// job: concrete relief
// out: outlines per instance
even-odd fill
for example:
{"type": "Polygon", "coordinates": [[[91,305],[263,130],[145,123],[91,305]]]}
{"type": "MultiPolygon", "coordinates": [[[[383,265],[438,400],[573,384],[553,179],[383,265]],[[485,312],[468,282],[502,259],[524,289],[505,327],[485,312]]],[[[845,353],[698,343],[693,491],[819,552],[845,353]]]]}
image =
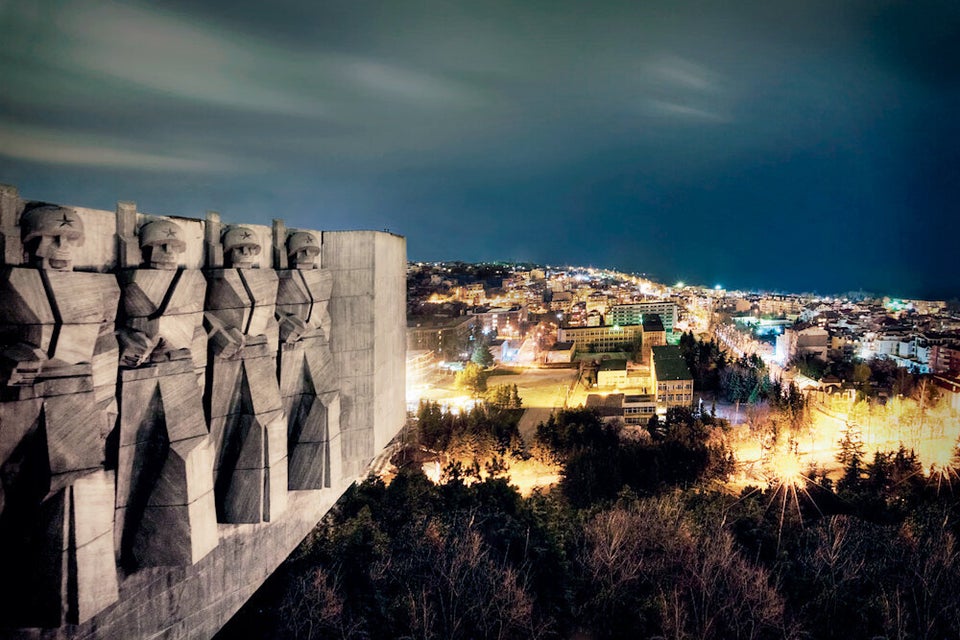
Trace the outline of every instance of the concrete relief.
{"type": "Polygon", "coordinates": [[[26,209],[21,220],[21,227],[23,231],[23,241],[28,264],[39,269],[49,269],[61,271],[71,271],[73,262],[73,249],[83,245],[84,238],[82,222],[76,214],[68,209],[52,205],[42,204],[26,209]]]}
{"type": "MultiPolygon", "coordinates": [[[[118,330],[121,345],[119,397],[119,434],[116,442],[117,476],[115,547],[121,565],[128,573],[145,566],[180,566],[194,564],[218,544],[213,493],[213,448],[204,418],[201,381],[195,370],[206,362],[206,342],[202,316],[207,281],[199,270],[179,269],[178,260],[186,248],[181,227],[173,221],[157,219],[148,222],[139,228],[139,244],[143,262],[142,268],[122,269],[117,276],[122,288],[121,315],[118,330]]],[[[118,211],[118,216],[136,214],[118,211]]]]}
{"type": "Polygon", "coordinates": [[[119,202],[115,212],[23,201],[14,187],[0,185],[0,572],[9,587],[0,601],[0,635],[63,640],[69,637],[212,637],[224,620],[293,549],[334,502],[351,478],[364,474],[379,432],[388,440],[403,423],[403,240],[373,232],[334,232],[324,236],[274,223],[273,232],[259,225],[224,227],[215,211],[202,220],[144,215],[133,202],[119,202]],[[382,311],[400,339],[373,340],[373,318],[382,311]],[[383,243],[395,252],[379,275],[372,251],[383,243]],[[376,388],[372,364],[376,359],[393,376],[376,388]],[[353,338],[357,326],[363,328],[368,344],[353,338]],[[365,409],[344,414],[340,405],[365,409]]]}
{"type": "MultiPolygon", "coordinates": [[[[247,227],[234,226],[222,234],[223,255],[228,267],[208,269],[205,322],[209,337],[209,362],[206,386],[206,399],[215,451],[215,498],[218,521],[228,523],[252,523],[270,521],[285,510],[287,485],[286,423],[276,373],[278,330],[275,314],[278,279],[275,270],[253,268],[253,259],[262,249],[255,233],[247,227]]],[[[217,224],[216,220],[208,220],[208,226],[217,224]]]]}
{"type": "Polygon", "coordinates": [[[153,269],[170,270],[176,270],[178,266],[179,255],[185,252],[186,248],[183,230],[177,223],[167,220],[155,220],[145,224],[140,230],[140,246],[145,265],[153,269]]]}
{"type": "Polygon", "coordinates": [[[339,383],[329,345],[330,318],[328,306],[332,288],[332,273],[317,266],[321,246],[313,233],[298,231],[287,236],[286,248],[290,269],[278,270],[279,282],[277,301],[280,345],[279,354],[280,389],[287,418],[288,476],[290,489],[327,489],[339,482],[341,475],[340,404],[339,383]]]}
{"type": "Polygon", "coordinates": [[[304,231],[298,231],[290,234],[287,240],[286,246],[288,258],[288,263],[294,268],[302,270],[313,269],[317,268],[318,257],[320,252],[319,244],[314,234],[304,231]]]}
{"type": "Polygon", "coordinates": [[[20,575],[24,581],[3,603],[3,618],[17,620],[20,624],[53,626],[85,620],[118,597],[118,583],[112,549],[114,472],[105,465],[105,441],[116,419],[115,393],[118,349],[113,330],[120,290],[112,274],[73,272],[73,249],[84,242],[84,223],[74,210],[46,204],[27,204],[19,222],[26,266],[0,267],[0,444],[1,511],[0,516],[0,575],[20,575]]]}
{"type": "Polygon", "coordinates": [[[254,258],[260,255],[262,248],[253,231],[247,227],[239,226],[229,227],[223,237],[223,248],[227,266],[239,269],[248,269],[254,267],[254,258]]]}

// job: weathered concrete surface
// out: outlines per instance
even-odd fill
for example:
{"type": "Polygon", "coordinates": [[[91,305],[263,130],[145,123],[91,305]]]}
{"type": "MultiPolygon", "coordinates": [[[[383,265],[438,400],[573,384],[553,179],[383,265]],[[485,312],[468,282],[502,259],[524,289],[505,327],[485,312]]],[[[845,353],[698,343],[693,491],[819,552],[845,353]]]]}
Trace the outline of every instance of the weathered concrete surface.
{"type": "Polygon", "coordinates": [[[345,475],[361,474],[374,457],[402,427],[405,417],[405,362],[394,354],[405,354],[405,295],[406,245],[403,237],[387,233],[368,231],[352,232],[323,232],[322,267],[331,271],[334,277],[329,309],[332,319],[330,345],[341,380],[341,436],[345,475]]]}
{"type": "Polygon", "coordinates": [[[34,260],[40,253],[20,224],[29,204],[13,189],[0,186],[0,274],[45,272],[38,285],[1,288],[0,309],[7,309],[6,329],[0,333],[0,463],[5,469],[0,521],[6,532],[21,514],[61,513],[51,520],[64,539],[36,580],[0,575],[7,588],[53,580],[51,595],[62,600],[45,628],[13,629],[8,618],[0,619],[0,638],[204,638],[212,636],[309,532],[351,482],[365,475],[368,465],[404,423],[405,240],[399,236],[376,232],[303,232],[283,226],[243,225],[257,251],[244,266],[235,308],[230,295],[207,296],[204,306],[209,347],[195,305],[181,309],[176,283],[202,297],[201,289],[248,255],[223,251],[230,226],[213,213],[204,220],[148,216],[137,212],[135,203],[119,203],[116,212],[67,207],[56,209],[83,223],[85,242],[75,242],[71,267],[52,252],[43,265],[34,260]],[[276,435],[254,433],[253,446],[241,448],[235,469],[255,471],[258,479],[243,493],[256,497],[255,516],[216,520],[211,498],[220,423],[225,417],[249,414],[275,426],[276,435]],[[114,326],[109,308],[82,340],[71,338],[71,304],[92,304],[100,300],[82,287],[58,291],[57,282],[65,278],[131,283],[114,326]],[[89,462],[40,466],[57,481],[31,485],[34,476],[22,474],[25,445],[33,446],[41,426],[58,460],[83,453],[77,442],[97,443],[89,462]],[[257,282],[275,281],[274,269],[323,269],[324,273],[300,271],[308,296],[289,300],[257,282]],[[148,243],[144,226],[156,221],[177,239],[177,247],[148,243]],[[289,441],[300,447],[296,481],[292,490],[285,473],[289,441]],[[46,323],[30,314],[34,301],[58,303],[46,323]],[[220,384],[218,369],[249,368],[238,384],[233,376],[220,384]],[[162,263],[179,273],[176,278],[145,270],[162,263]],[[133,562],[123,563],[124,532],[129,531],[133,562]],[[293,406],[304,419],[319,423],[287,424],[293,406]],[[164,401],[154,416],[141,415],[157,396],[164,401]],[[292,358],[284,374],[276,359],[284,348],[292,358]],[[309,370],[311,383],[303,386],[290,377],[309,370]],[[99,514],[106,527],[91,527],[90,516],[99,514]],[[306,239],[321,246],[293,251],[306,239]],[[239,409],[218,409],[232,398],[239,409]],[[121,349],[114,336],[126,331],[121,349]],[[71,572],[61,577],[53,565],[71,572]],[[202,410],[196,398],[208,398],[202,410]]]}
{"type": "Polygon", "coordinates": [[[373,308],[375,334],[374,355],[374,396],[378,401],[373,404],[374,416],[374,444],[375,454],[382,450],[399,431],[405,422],[406,408],[405,376],[406,330],[406,240],[402,237],[385,233],[375,233],[375,296],[373,308]],[[400,359],[394,354],[404,354],[400,359]]]}
{"type": "Polygon", "coordinates": [[[282,519],[269,523],[233,525],[219,524],[219,545],[196,564],[188,567],[143,569],[121,580],[118,601],[82,625],[65,625],[56,629],[26,629],[0,633],[3,637],[58,639],[170,639],[181,638],[200,639],[212,637],[305,537],[351,483],[345,480],[340,486],[328,490],[289,492],[288,508],[282,519]]]}

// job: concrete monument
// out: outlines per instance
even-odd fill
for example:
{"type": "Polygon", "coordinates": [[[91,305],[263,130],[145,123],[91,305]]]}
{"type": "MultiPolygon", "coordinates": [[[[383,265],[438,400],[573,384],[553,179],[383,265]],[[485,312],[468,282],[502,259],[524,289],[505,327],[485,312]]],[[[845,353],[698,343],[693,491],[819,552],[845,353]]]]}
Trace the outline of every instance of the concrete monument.
{"type": "MultiPolygon", "coordinates": [[[[143,268],[122,269],[118,276],[122,290],[119,336],[121,345],[120,369],[116,547],[121,566],[129,572],[145,566],[187,565],[195,563],[218,544],[213,489],[213,448],[204,419],[201,382],[196,375],[195,363],[205,364],[206,339],[202,324],[206,282],[200,270],[179,268],[178,261],[186,248],[183,229],[174,221],[157,219],[148,222],[139,229],[139,244],[143,258],[143,268]]],[[[118,211],[118,217],[134,215],[133,211],[118,211]]]]}
{"type": "Polygon", "coordinates": [[[82,219],[71,209],[40,203],[28,203],[19,219],[26,266],[0,267],[0,338],[3,345],[0,368],[0,475],[2,479],[2,512],[0,516],[0,576],[17,576],[20,582],[2,602],[4,617],[28,624],[53,626],[83,621],[118,598],[118,581],[112,552],[114,471],[105,466],[105,442],[117,413],[112,390],[116,385],[117,346],[112,332],[120,290],[112,274],[73,272],[74,250],[85,242],[82,219]]]}
{"type": "MultiPolygon", "coordinates": [[[[251,523],[269,521],[283,511],[286,505],[287,477],[286,425],[276,372],[276,357],[278,346],[278,328],[275,316],[278,282],[277,272],[254,267],[262,245],[253,229],[242,226],[231,226],[222,236],[223,255],[227,265],[208,269],[205,321],[208,329],[210,352],[206,390],[211,432],[215,447],[215,498],[218,521],[228,523],[251,523]]],[[[207,235],[216,234],[219,223],[208,219],[207,235]]]]}
{"type": "Polygon", "coordinates": [[[138,212],[134,202],[119,202],[114,212],[25,201],[12,186],[0,185],[0,578],[6,588],[0,602],[0,637],[60,640],[75,638],[210,638],[315,525],[352,481],[365,475],[372,460],[404,423],[405,244],[402,237],[376,232],[287,231],[283,224],[227,226],[211,211],[204,220],[153,216],[138,212]]]}
{"type": "Polygon", "coordinates": [[[331,323],[328,307],[332,286],[332,273],[319,267],[320,243],[311,232],[295,231],[286,238],[285,247],[288,263],[293,268],[278,270],[279,282],[276,312],[279,325],[280,350],[279,355],[280,390],[287,418],[288,457],[288,480],[290,489],[322,489],[331,487],[331,478],[341,477],[340,431],[339,427],[340,409],[339,383],[328,341],[331,323]]]}

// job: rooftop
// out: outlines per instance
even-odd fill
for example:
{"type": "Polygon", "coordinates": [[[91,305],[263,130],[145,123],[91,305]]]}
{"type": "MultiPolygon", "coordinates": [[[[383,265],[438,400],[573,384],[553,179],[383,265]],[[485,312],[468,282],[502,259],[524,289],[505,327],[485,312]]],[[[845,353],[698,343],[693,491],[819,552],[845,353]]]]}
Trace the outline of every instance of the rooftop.
{"type": "Polygon", "coordinates": [[[586,400],[585,407],[597,410],[601,417],[622,416],[622,412],[623,394],[610,394],[605,396],[597,394],[589,394],[586,400]]]}
{"type": "Polygon", "coordinates": [[[672,380],[692,380],[692,376],[686,363],[682,356],[678,346],[670,345],[652,347],[653,361],[655,369],[655,373],[657,381],[672,380]]]}
{"type": "Polygon", "coordinates": [[[647,333],[652,332],[665,331],[665,329],[659,314],[644,314],[642,323],[644,332],[647,333]]]}
{"type": "Polygon", "coordinates": [[[465,316],[457,316],[453,317],[439,316],[414,316],[407,319],[407,327],[411,329],[440,329],[454,327],[465,323],[469,323],[474,321],[473,317],[465,316]]]}
{"type": "Polygon", "coordinates": [[[625,371],[627,367],[627,361],[624,359],[612,359],[608,360],[605,360],[600,363],[599,371],[625,371]]]}
{"type": "Polygon", "coordinates": [[[619,324],[605,324],[594,326],[590,326],[572,325],[566,324],[561,327],[563,330],[596,329],[605,329],[614,332],[622,331],[627,327],[633,327],[640,326],[639,324],[629,323],[621,323],[619,324]]]}

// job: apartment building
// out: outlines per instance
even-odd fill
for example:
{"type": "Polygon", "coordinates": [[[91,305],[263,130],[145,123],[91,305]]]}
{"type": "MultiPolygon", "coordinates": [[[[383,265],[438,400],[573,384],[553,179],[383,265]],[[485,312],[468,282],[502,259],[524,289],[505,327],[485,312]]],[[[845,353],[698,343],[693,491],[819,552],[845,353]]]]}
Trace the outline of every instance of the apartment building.
{"type": "Polygon", "coordinates": [[[686,363],[681,354],[679,347],[670,345],[652,347],[652,365],[653,385],[655,390],[658,407],[667,408],[675,406],[691,406],[693,402],[693,378],[686,363]]]}
{"type": "Polygon", "coordinates": [[[666,333],[672,333],[678,319],[678,310],[676,302],[660,301],[648,301],[623,305],[615,305],[609,308],[607,322],[611,325],[637,325],[642,324],[644,316],[650,314],[659,314],[666,333]]]}
{"type": "Polygon", "coordinates": [[[558,342],[575,342],[577,352],[601,352],[620,351],[628,349],[635,338],[642,337],[642,325],[604,325],[587,327],[569,326],[563,326],[558,329],[558,342]]]}

